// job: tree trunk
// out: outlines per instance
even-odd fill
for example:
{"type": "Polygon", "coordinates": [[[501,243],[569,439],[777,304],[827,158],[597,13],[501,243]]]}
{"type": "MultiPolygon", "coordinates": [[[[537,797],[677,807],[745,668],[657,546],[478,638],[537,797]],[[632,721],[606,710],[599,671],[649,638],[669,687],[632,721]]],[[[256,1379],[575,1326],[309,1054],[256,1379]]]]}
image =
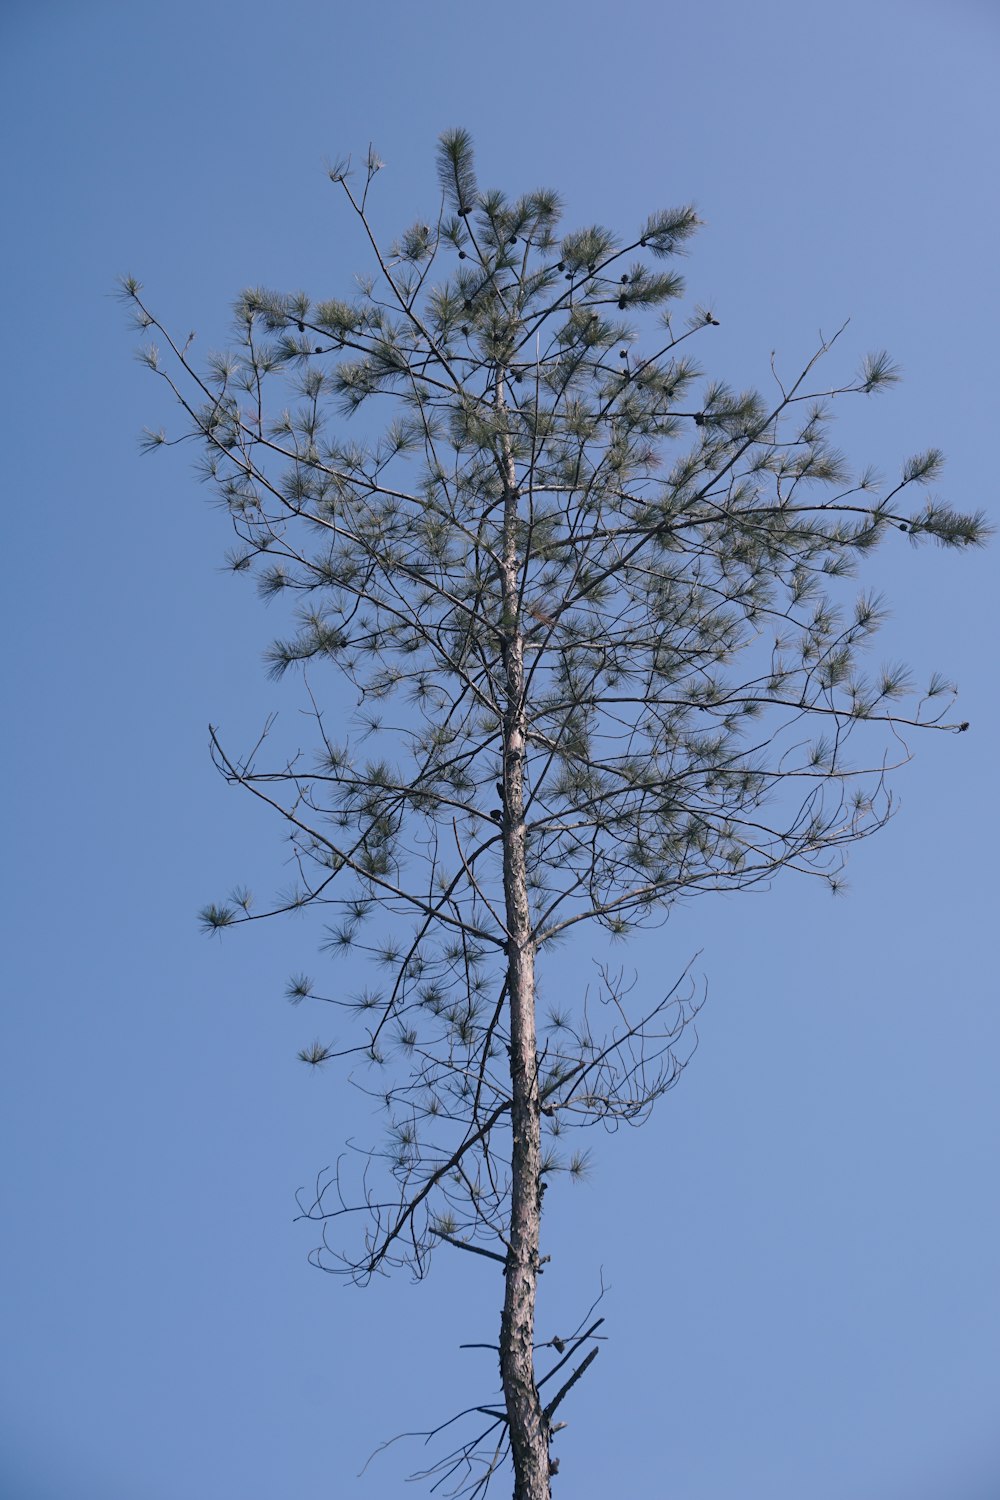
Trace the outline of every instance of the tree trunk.
{"type": "Polygon", "coordinates": [[[512,1192],[509,1248],[505,1274],[505,1297],[500,1330],[500,1363],[515,1475],[514,1500],[550,1500],[548,1432],[534,1373],[535,1306],[538,1276],[541,1197],[541,1124],[535,1013],[535,954],[528,897],[524,805],[525,708],[524,699],[524,641],[520,618],[520,575],[517,534],[518,500],[512,461],[506,452],[504,549],[502,566],[504,657],[506,699],[503,754],[503,831],[505,914],[508,933],[508,987],[510,1014],[510,1067],[512,1091],[512,1192]]]}

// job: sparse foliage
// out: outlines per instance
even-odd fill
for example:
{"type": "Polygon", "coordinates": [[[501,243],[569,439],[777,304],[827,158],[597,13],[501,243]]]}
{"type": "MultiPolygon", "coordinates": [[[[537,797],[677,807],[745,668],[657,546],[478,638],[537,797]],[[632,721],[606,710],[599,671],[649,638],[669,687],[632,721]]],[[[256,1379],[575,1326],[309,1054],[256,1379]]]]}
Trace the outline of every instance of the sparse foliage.
{"type": "MultiPolygon", "coordinates": [[[[301,1211],[321,1228],[316,1264],[359,1281],[402,1265],[423,1276],[437,1248],[458,1248],[504,1266],[505,1294],[498,1345],[504,1400],[471,1409],[483,1425],[426,1472],[449,1493],[481,1494],[509,1457],[517,1500],[549,1496],[557,1409],[597,1353],[597,1323],[585,1317],[571,1339],[538,1343],[534,1316],[543,1196],[557,1176],[584,1177],[589,1155],[563,1141],[593,1124],[642,1123],[685,1066],[698,999],[686,971],[667,992],[635,1005],[624,973],[600,957],[590,992],[538,1002],[549,953],[582,923],[617,941],[694,893],[744,889],[794,869],[838,888],[845,848],[882,826],[892,810],[886,772],[907,757],[906,731],[947,724],[953,688],[937,675],[920,694],[902,666],[866,669],[865,652],[885,613],[876,594],[852,598],[844,582],[873,548],[899,535],[961,548],[982,541],[984,522],[933,498],[908,499],[941,471],[936,449],[912,457],[891,486],[852,471],[828,438],[833,402],[882,390],[898,378],[889,356],[876,354],[846,383],[819,379],[833,340],[769,397],[706,378],[691,352],[719,323],[710,310],[678,314],[685,287],[676,265],[699,225],[692,207],[658,212],[625,238],[598,226],[562,234],[557,194],[481,191],[467,132],[451,130],[439,142],[440,209],[381,247],[367,205],[381,160],[371,151],[357,179],[343,160],[329,170],[368,239],[373,266],[352,298],[321,300],[252,288],[238,299],[233,347],[199,362],[157,322],[134,279],[122,284],[139,329],[160,339],[140,356],[171,389],[237,535],[229,566],[294,603],[296,626],[270,649],[271,674],[304,668],[314,744],[270,761],[271,724],[247,756],[211,741],[218,769],[284,819],[298,873],[296,888],[259,912],[245,890],[201,913],[209,932],[304,906],[324,912],[326,957],[364,954],[376,978],[361,994],[297,974],[286,993],[353,1022],[348,1038],[317,1039],[299,1054],[311,1066],[340,1062],[384,1110],[385,1131],[352,1179],[347,1163],[321,1176],[301,1211]],[[337,724],[322,703],[324,673],[332,667],[357,695],[353,721],[337,724]]],[[[181,440],[150,431],[148,448],[181,440]]]]}

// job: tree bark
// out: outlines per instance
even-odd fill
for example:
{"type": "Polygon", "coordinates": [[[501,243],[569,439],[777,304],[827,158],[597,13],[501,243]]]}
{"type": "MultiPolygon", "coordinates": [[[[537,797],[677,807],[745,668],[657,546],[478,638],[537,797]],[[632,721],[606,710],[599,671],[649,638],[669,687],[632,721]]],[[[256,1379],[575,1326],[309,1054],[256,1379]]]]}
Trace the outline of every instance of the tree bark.
{"type": "MultiPolygon", "coordinates": [[[[502,569],[504,658],[506,703],[503,751],[503,835],[505,914],[508,936],[508,984],[510,1015],[510,1070],[512,1093],[512,1188],[510,1238],[505,1274],[505,1295],[500,1334],[500,1364],[515,1476],[514,1500],[550,1500],[548,1432],[534,1371],[535,1309],[538,1276],[541,1202],[541,1126],[535,1008],[535,952],[528,896],[524,800],[524,762],[526,738],[524,637],[520,617],[520,560],[518,552],[518,495],[511,456],[505,451],[505,515],[502,569]]],[[[498,406],[502,409],[502,388],[498,383],[498,406]]]]}

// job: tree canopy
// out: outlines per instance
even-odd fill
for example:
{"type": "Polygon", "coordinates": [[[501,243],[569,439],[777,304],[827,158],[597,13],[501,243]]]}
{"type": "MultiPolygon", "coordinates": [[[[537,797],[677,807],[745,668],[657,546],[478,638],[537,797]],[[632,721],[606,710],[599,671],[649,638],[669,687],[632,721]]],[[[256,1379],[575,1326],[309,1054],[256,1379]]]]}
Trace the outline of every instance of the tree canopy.
{"type": "Polygon", "coordinates": [[[135,279],[122,284],[139,326],[158,340],[141,351],[182,408],[181,434],[147,433],[150,449],[191,437],[237,535],[230,568],[253,576],[262,595],[292,600],[296,623],[270,650],[271,674],[301,669],[315,733],[310,746],[272,755],[271,724],[248,754],[211,739],[217,767],[283,819],[298,873],[294,888],[260,911],[244,890],[202,912],[209,932],[301,907],[323,911],[327,957],[363,954],[377,978],[359,994],[300,973],[289,982],[289,999],[316,1001],[355,1022],[348,1037],[319,1040],[301,1053],[307,1063],[345,1062],[356,1085],[384,1105],[385,1133],[359,1164],[320,1178],[302,1213],[322,1226],[316,1264],[360,1281],[401,1264],[423,1276],[437,1246],[457,1247],[504,1265],[505,1299],[498,1344],[503,1400],[471,1409],[482,1425],[427,1471],[454,1491],[480,1495],[510,1456],[519,1500],[549,1496],[557,1409],[598,1350],[588,1317],[570,1343],[538,1344],[534,1314],[543,1194],[556,1173],[583,1173],[587,1152],[563,1144],[584,1126],[642,1121],[684,1067],[698,994],[684,973],[638,1004],[605,956],[587,996],[563,992],[547,957],[584,922],[614,940],[659,919],[682,897],[765,884],[786,868],[838,887],[846,847],[882,827],[893,807],[887,778],[917,729],[951,730],[952,685],[936,674],[918,689],[900,665],[872,669],[865,654],[885,615],[879,595],[850,583],[867,556],[888,543],[978,546],[987,526],[932,495],[943,457],[930,448],[907,460],[891,484],[851,465],[830,440],[835,403],[884,391],[898,376],[887,354],[873,353],[850,379],[825,378],[837,335],[790,378],[774,367],[771,391],[735,390],[705,374],[694,353],[719,325],[708,307],[689,308],[678,265],[700,224],[693,206],[657,211],[626,235],[597,226],[564,232],[557,193],[480,190],[469,134],[452,129],[438,143],[439,207],[383,246],[368,207],[381,162],[371,150],[357,174],[345,160],[329,172],[367,238],[372,263],[351,297],[321,300],[254,287],[238,298],[231,348],[200,360],[158,322],[135,279]],[[330,668],[354,690],[355,713],[341,722],[323,703],[330,668]]]}

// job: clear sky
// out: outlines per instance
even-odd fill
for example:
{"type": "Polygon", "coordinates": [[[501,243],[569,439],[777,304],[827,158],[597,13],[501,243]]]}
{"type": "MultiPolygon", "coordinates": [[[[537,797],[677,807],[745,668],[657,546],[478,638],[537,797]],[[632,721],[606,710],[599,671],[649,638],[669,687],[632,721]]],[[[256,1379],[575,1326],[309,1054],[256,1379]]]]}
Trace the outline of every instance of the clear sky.
{"type": "MultiPolygon", "coordinates": [[[[3,1375],[0,1493],[15,1500],[203,1500],[394,1494],[421,1452],[402,1444],[355,1478],[376,1443],[492,1391],[490,1356],[455,1346],[494,1337],[501,1286],[486,1262],[442,1253],[428,1282],[345,1289],[306,1266],[310,1231],[292,1223],[292,1194],[364,1123],[334,1073],[308,1072],[294,1056],[324,1025],[280,998],[288,971],[318,965],[310,922],[260,925],[211,943],[198,935],[193,913],[239,880],[268,888],[281,874],[279,832],[213,775],[205,746],[209,719],[245,740],[273,707],[295,714],[295,689],[268,683],[259,658],[279,619],[219,568],[227,536],[179,450],[141,459],[134,435],[169,418],[109,294],[118,271],[134,271],[165,318],[211,346],[223,340],[230,299],[247,283],[343,294],[364,256],[324,173],[324,159],[374,143],[386,160],[376,211],[389,232],[436,201],[432,147],[441,128],[464,123],[477,138],[481,180],[516,191],[549,184],[565,193],[571,220],[631,227],[653,209],[695,199],[706,222],[686,269],[691,291],[716,309],[718,368],[740,384],[764,381],[772,348],[791,366],[849,315],[845,360],[885,344],[904,367],[905,384],[876,405],[854,407],[838,434],[849,455],[886,469],[933,443],[950,457],[942,493],[961,508],[995,507],[998,313],[996,158],[1000,12],[992,3],[617,3],[509,0],[503,5],[175,0],[169,5],[5,1],[0,18],[7,328],[0,375],[5,436],[5,795],[3,1375]]],[[[903,810],[885,834],[855,851],[844,900],[787,879],[768,894],[704,900],[629,951],[642,984],[655,985],[695,954],[710,988],[696,1060],[645,1131],[600,1141],[592,1182],[550,1194],[542,1329],[556,1333],[588,1306],[604,1267],[608,1344],[570,1402],[558,1494],[591,1500],[622,1494],[690,1500],[993,1500],[1000,1492],[1000,1209],[996,900],[997,556],[915,551],[901,538],[871,568],[895,607],[883,652],[958,677],[969,735],[927,737],[896,784],[903,810]]]]}

